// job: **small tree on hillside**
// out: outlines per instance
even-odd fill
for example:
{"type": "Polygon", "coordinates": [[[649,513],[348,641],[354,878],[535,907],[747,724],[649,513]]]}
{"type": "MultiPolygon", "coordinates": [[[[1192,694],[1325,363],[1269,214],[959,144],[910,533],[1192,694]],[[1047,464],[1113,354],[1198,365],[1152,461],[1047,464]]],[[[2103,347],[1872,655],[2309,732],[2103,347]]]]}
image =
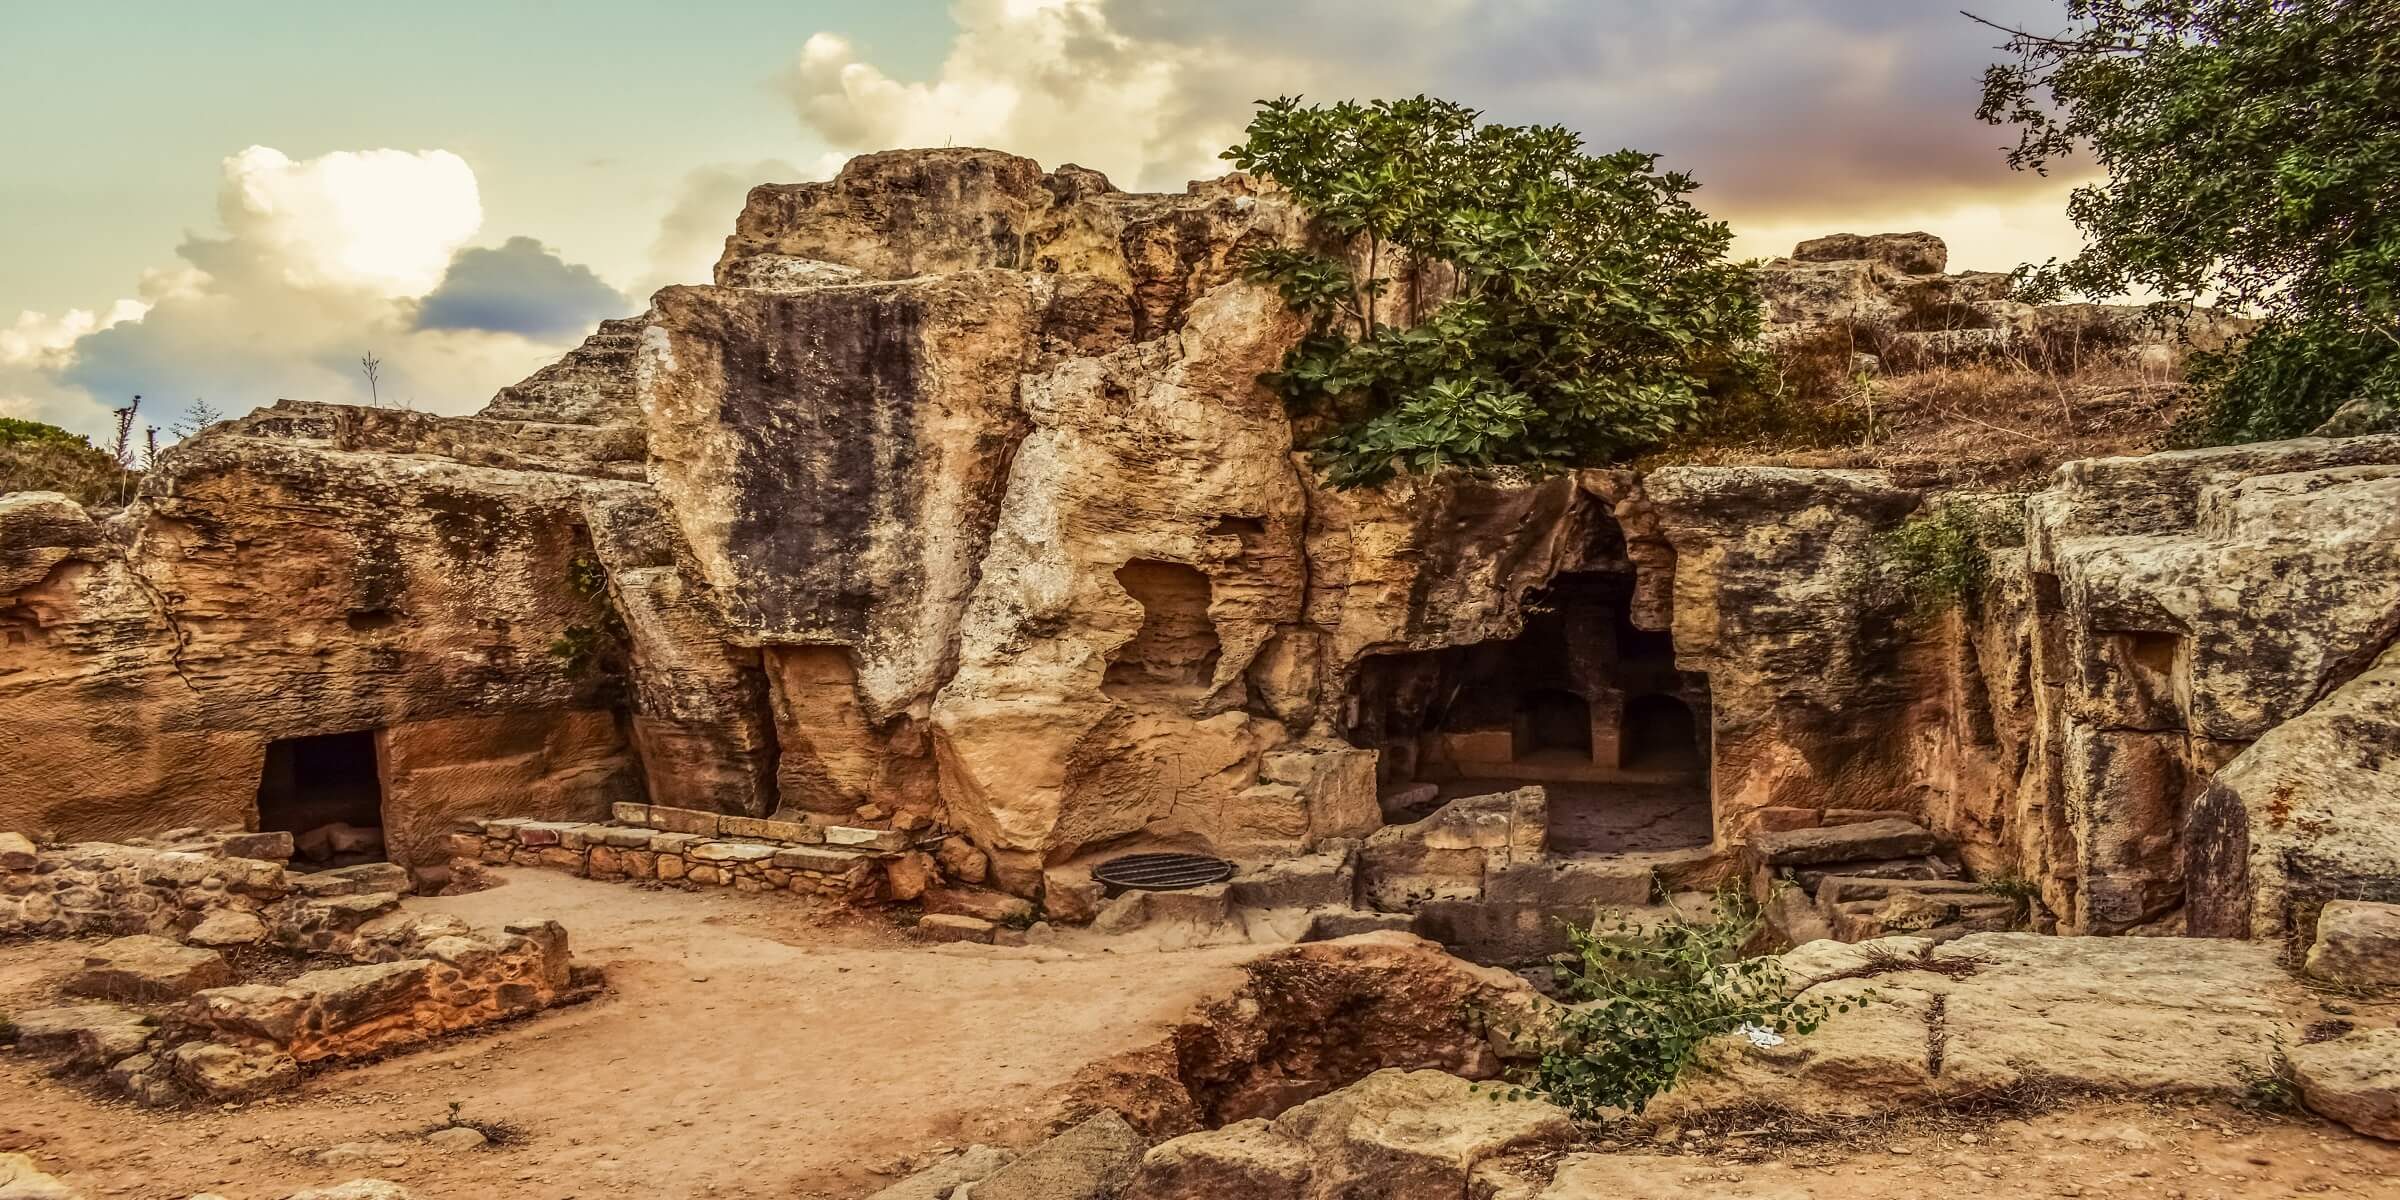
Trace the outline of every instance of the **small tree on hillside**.
{"type": "Polygon", "coordinates": [[[1656,171],[1656,156],[1629,150],[1593,157],[1566,128],[1487,125],[1476,110],[1423,98],[1304,107],[1296,97],[1263,102],[1243,141],[1223,157],[1284,187],[1336,243],[1334,254],[1278,247],[1252,253],[1248,266],[1313,323],[1271,381],[1298,412],[1328,419],[1333,427],[1315,449],[1337,487],[1374,483],[1399,470],[1513,464],[1547,468],[1621,460],[1655,444],[1692,414],[1713,375],[1739,362],[1758,330],[1758,300],[1748,273],[1725,258],[1731,234],[1684,199],[1696,186],[1688,176],[1656,171]]]}
{"type": "Polygon", "coordinates": [[[2068,212],[2090,244],[2083,254],[2033,273],[2032,298],[2070,290],[2100,299],[2140,288],[2183,301],[2214,291],[2218,304],[2263,312],[2263,328],[2232,353],[2197,357],[2192,374],[2201,402],[2186,426],[2188,441],[2245,441],[2304,434],[2351,397],[2400,406],[2400,6],[2345,0],[2065,0],[2074,28],[2057,35],[2006,29],[2012,60],[1987,69],[1979,116],[2020,130],[2011,166],[2038,171],[2075,152],[2089,153],[2106,176],[2074,190],[2068,212]]]}

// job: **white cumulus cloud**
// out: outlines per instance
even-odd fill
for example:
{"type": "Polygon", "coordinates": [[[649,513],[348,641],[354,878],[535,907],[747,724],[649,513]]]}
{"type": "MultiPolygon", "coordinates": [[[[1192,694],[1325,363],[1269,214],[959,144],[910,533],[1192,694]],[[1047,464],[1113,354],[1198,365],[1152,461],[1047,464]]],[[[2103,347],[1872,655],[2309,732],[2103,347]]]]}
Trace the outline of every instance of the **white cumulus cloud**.
{"type": "Polygon", "coordinates": [[[463,159],[447,151],[341,151],[296,161],[274,148],[254,145],[224,160],[218,213],[229,236],[274,259],[291,285],[352,287],[392,296],[421,296],[439,284],[455,251],[475,235],[483,220],[475,173],[463,159]]]}
{"type": "Polygon", "coordinates": [[[902,82],[859,57],[850,42],[835,33],[820,33],[808,39],[780,81],[799,119],[836,150],[819,167],[828,173],[850,154],[900,147],[988,146],[1040,158],[1050,165],[1071,161],[1141,186],[1164,187],[1224,171],[1216,156],[1238,133],[1248,114],[1237,107],[1200,123],[1170,119],[1197,78],[1217,68],[1209,49],[1126,35],[1111,24],[1106,0],[960,0],[951,9],[958,31],[935,79],[902,82]]]}
{"type": "Polygon", "coordinates": [[[25,314],[0,330],[0,414],[38,418],[87,435],[110,431],[110,410],[141,394],[143,421],[166,427],[196,398],[231,416],[283,399],[364,403],[369,393],[357,361],[370,351],[382,360],[382,401],[453,413],[478,409],[497,388],[535,371],[581,337],[584,330],[552,313],[561,278],[572,287],[577,322],[626,303],[591,273],[519,238],[491,251],[475,248],[483,215],[474,171],[448,151],[360,150],[296,159],[270,147],[252,146],[222,160],[217,209],[220,229],[176,246],[174,264],[144,273],[135,298],[102,310],[25,314]],[[429,306],[449,315],[428,321],[429,306]]]}

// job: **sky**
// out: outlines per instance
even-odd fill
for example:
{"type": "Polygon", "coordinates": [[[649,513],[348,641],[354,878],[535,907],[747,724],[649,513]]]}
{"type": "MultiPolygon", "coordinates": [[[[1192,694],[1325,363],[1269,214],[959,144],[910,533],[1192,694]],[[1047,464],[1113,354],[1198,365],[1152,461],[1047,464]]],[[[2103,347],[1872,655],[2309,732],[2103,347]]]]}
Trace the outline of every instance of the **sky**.
{"type": "MultiPolygon", "coordinates": [[[[195,398],[228,417],[281,398],[365,402],[360,356],[377,356],[381,400],[456,414],[552,360],[602,318],[636,314],[659,286],[703,282],[750,185],[827,178],[850,154],[902,146],[981,145],[1104,170],[1121,188],[1168,189],[1218,173],[1256,98],[1294,93],[1319,101],[1428,93],[1481,107],[1493,120],[1566,124],[1598,152],[1632,145],[1700,178],[1696,203],[1735,227],[1737,254],[1771,256],[1816,233],[1927,229],[1951,241],[1953,268],[2002,269],[2075,251],[2063,204],[2073,177],[2012,174],[2001,157],[2011,135],[1973,119],[1978,76],[2001,36],[1930,0],[852,0],[682,0],[416,0],[404,5],[168,0],[0,0],[0,236],[0,412],[104,437],[114,408],[142,394],[142,422],[170,429],[195,398]]],[[[2046,30],[2064,24],[2059,0],[1968,0],[1978,15],[2046,30]]]]}

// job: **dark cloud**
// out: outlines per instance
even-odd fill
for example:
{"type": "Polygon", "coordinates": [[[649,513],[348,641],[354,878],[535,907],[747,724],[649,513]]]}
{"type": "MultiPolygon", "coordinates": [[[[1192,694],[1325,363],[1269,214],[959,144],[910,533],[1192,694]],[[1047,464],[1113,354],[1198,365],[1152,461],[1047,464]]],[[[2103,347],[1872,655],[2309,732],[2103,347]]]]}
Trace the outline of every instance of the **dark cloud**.
{"type": "Polygon", "coordinates": [[[423,330],[471,330],[517,334],[532,338],[554,337],[585,330],[604,318],[625,315],[633,306],[585,265],[567,263],[532,237],[513,237],[498,248],[470,248],[458,251],[440,285],[419,302],[414,327],[423,330]]]}
{"type": "MultiPolygon", "coordinates": [[[[2041,179],[2008,171],[2000,150],[2012,137],[1973,118],[1981,74],[2002,35],[1959,14],[1951,4],[1909,0],[1431,0],[1400,7],[1377,0],[1328,0],[1299,6],[1285,0],[1114,0],[1109,9],[1117,29],[1140,40],[1213,48],[1219,70],[1186,77],[1177,109],[1196,120],[1210,108],[1279,92],[1306,92],[1319,99],[1435,94],[1484,107],[1496,120],[1568,124],[1599,149],[1630,146],[1662,153],[1668,166],[1699,176],[1704,205],[1723,215],[1787,217],[2006,197],[2044,186],[2041,179]]],[[[1995,21],[2050,29],[2064,23],[2057,0],[1982,0],[1969,6],[1995,21]]]]}

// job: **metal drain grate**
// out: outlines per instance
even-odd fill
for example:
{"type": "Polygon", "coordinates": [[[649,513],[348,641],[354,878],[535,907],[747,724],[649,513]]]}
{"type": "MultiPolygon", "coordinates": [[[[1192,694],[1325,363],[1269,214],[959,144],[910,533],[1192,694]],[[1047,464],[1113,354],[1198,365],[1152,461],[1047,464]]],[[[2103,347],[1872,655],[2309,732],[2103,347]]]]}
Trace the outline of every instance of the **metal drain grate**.
{"type": "Polygon", "coordinates": [[[1093,876],[1105,885],[1112,896],[1126,890],[1167,891],[1195,888],[1229,879],[1234,871],[1233,864],[1225,860],[1196,854],[1159,852],[1127,855],[1107,860],[1094,869],[1093,876]]]}

